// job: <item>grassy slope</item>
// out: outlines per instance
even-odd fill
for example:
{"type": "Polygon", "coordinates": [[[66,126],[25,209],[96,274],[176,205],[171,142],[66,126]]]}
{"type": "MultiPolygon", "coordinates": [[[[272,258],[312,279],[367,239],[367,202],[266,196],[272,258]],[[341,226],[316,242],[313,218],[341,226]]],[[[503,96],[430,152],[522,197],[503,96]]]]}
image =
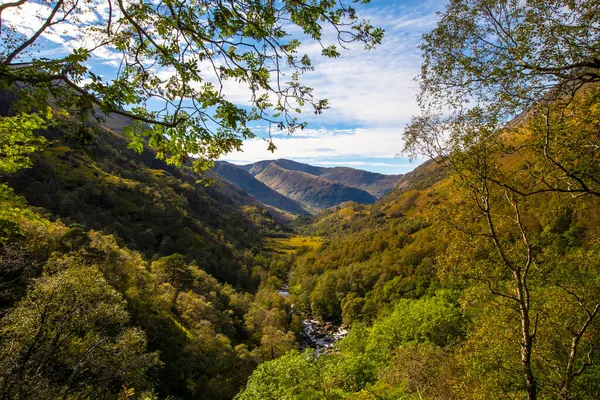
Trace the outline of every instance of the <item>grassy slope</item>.
{"type": "Polygon", "coordinates": [[[305,172],[288,170],[280,167],[275,164],[271,164],[259,173],[256,178],[280,193],[301,203],[309,210],[316,211],[331,207],[346,201],[353,201],[369,204],[375,202],[375,197],[364,191],[359,189],[349,187],[339,183],[326,180],[305,172]]]}
{"type": "MultiPolygon", "coordinates": [[[[372,205],[347,204],[326,211],[313,218],[310,224],[296,228],[303,234],[330,237],[318,251],[311,251],[299,256],[293,269],[294,278],[290,283],[291,292],[297,294],[303,301],[305,308],[313,307],[313,312],[321,294],[314,294],[327,287],[336,292],[337,303],[332,306],[335,311],[326,311],[325,317],[340,318],[341,309],[347,295],[365,297],[367,305],[362,309],[367,320],[380,312],[391,303],[399,298],[417,296],[424,293],[429,285],[437,285],[437,274],[435,270],[435,258],[446,250],[446,238],[438,236],[435,225],[443,213],[453,213],[452,203],[456,201],[454,176],[450,175],[442,166],[432,161],[428,161],[402,177],[391,192],[372,205]],[[358,285],[350,286],[345,283],[353,276],[360,276],[358,285]]],[[[586,203],[587,198],[573,199],[571,206],[564,205],[559,193],[541,195],[537,197],[537,205],[530,213],[533,234],[540,234],[542,230],[554,225],[557,218],[568,220],[565,230],[582,232],[578,246],[585,246],[595,240],[600,224],[600,214],[595,203],[586,203]]],[[[505,155],[498,159],[501,170],[509,176],[520,173],[527,161],[530,165],[535,162],[534,155],[522,152],[505,155]]]]}

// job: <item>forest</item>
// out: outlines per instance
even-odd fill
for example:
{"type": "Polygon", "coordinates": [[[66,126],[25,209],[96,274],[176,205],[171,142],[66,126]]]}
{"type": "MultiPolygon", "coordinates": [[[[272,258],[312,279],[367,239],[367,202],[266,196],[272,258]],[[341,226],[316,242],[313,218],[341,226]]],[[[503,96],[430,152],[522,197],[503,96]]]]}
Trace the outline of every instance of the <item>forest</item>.
{"type": "MultiPolygon", "coordinates": [[[[293,134],[307,125],[297,117],[303,109],[318,115],[331,107],[326,99],[317,99],[301,79],[315,68],[293,33],[299,29],[325,58],[340,59],[352,43],[369,51],[383,43],[384,31],[356,15],[361,4],[330,1],[181,1],[147,2],[52,0],[38,3],[49,11],[38,31],[22,29],[5,15],[23,10],[26,0],[0,4],[0,399],[274,399],[528,399],[600,399],[600,3],[592,0],[450,0],[439,14],[434,28],[422,37],[417,114],[402,131],[403,153],[428,160],[400,177],[392,190],[371,204],[347,202],[293,220],[212,171],[215,161],[253,137],[256,122],[293,134]],[[89,48],[76,48],[66,55],[36,52],[35,45],[61,26],[87,34],[89,48]],[[306,320],[347,329],[347,335],[323,350],[307,339],[306,320]],[[110,80],[92,70],[98,48],[121,56],[121,68],[110,80]],[[225,95],[227,79],[248,86],[250,104],[237,104],[225,95]],[[206,64],[221,85],[208,82],[197,67],[206,64]],[[88,10],[105,3],[107,14],[88,10]],[[156,66],[173,68],[167,79],[156,66]]],[[[277,141],[269,135],[264,144],[276,154],[277,141]]]]}

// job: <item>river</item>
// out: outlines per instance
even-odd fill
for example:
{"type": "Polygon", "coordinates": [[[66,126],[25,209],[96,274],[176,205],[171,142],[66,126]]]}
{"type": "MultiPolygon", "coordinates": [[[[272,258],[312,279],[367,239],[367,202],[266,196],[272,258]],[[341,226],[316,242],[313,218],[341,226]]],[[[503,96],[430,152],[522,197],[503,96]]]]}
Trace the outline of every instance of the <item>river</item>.
{"type": "MultiPolygon", "coordinates": [[[[327,352],[339,340],[346,336],[349,331],[344,327],[328,322],[322,322],[318,320],[310,318],[306,318],[302,320],[302,331],[300,339],[300,344],[301,348],[314,348],[318,354],[327,352]]],[[[288,287],[284,286],[283,288],[277,291],[278,294],[288,298],[289,294],[288,287]]]]}

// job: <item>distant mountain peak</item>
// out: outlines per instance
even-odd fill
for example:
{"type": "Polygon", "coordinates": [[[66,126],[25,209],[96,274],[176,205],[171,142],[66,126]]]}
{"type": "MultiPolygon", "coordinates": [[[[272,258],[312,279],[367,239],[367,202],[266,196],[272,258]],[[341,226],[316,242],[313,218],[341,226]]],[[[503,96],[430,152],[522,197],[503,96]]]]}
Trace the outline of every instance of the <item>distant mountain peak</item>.
{"type": "Polygon", "coordinates": [[[374,202],[380,197],[391,190],[402,175],[387,175],[346,167],[327,167],[315,166],[287,159],[263,160],[245,165],[235,165],[222,160],[216,163],[215,172],[242,188],[259,201],[285,211],[300,214],[297,210],[299,205],[306,212],[314,213],[349,201],[365,204],[370,204],[374,202]],[[283,196],[294,203],[288,203],[278,196],[283,196]],[[264,187],[270,188],[273,192],[269,193],[264,187]],[[239,170],[235,172],[232,168],[239,170]]]}
{"type": "Polygon", "coordinates": [[[280,210],[296,214],[309,214],[300,203],[281,194],[272,189],[254,177],[244,169],[236,165],[223,161],[217,161],[213,170],[231,183],[238,186],[259,201],[266,205],[274,207],[280,210]]]}

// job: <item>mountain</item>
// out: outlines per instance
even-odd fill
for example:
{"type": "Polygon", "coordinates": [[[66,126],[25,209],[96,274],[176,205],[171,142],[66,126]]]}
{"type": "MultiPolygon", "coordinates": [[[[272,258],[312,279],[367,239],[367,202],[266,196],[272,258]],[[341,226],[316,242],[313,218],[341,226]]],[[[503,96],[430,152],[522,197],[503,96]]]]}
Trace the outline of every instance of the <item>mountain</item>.
{"type": "Polygon", "coordinates": [[[308,209],[314,211],[319,211],[349,201],[365,204],[370,204],[376,202],[376,197],[360,189],[350,187],[340,183],[329,181],[306,172],[290,170],[281,167],[275,163],[271,163],[270,165],[259,173],[256,178],[275,190],[301,203],[308,209]]]}
{"type": "Polygon", "coordinates": [[[358,188],[364,190],[378,198],[387,193],[402,176],[403,175],[387,175],[361,170],[345,167],[334,167],[332,168],[323,168],[324,172],[319,176],[325,179],[333,181],[341,182],[349,186],[358,188]]]}
{"type": "Polygon", "coordinates": [[[309,214],[300,203],[285,196],[272,189],[254,177],[245,170],[227,162],[222,161],[218,161],[212,170],[231,183],[238,186],[257,200],[265,204],[276,208],[280,210],[300,215],[305,214],[309,214]]]}
{"type": "Polygon", "coordinates": [[[280,167],[288,170],[295,171],[304,172],[312,175],[319,176],[322,172],[323,168],[314,166],[307,164],[300,163],[285,159],[280,159],[276,160],[267,160],[261,161],[251,164],[240,166],[249,172],[254,176],[259,174],[266,169],[272,164],[278,165],[280,167]]]}
{"type": "Polygon", "coordinates": [[[372,204],[380,197],[391,190],[401,175],[386,175],[344,167],[327,168],[314,166],[284,159],[261,161],[253,164],[238,166],[221,161],[216,163],[214,171],[231,182],[245,190],[255,198],[263,203],[291,213],[298,214],[316,213],[325,209],[347,202],[356,202],[362,204],[372,204]]]}
{"type": "Polygon", "coordinates": [[[378,198],[392,189],[394,185],[403,175],[387,175],[346,167],[322,167],[314,166],[285,159],[274,160],[262,161],[252,164],[241,166],[246,170],[255,176],[259,174],[270,165],[274,164],[286,170],[304,172],[333,182],[337,182],[350,187],[361,189],[378,198]]]}

